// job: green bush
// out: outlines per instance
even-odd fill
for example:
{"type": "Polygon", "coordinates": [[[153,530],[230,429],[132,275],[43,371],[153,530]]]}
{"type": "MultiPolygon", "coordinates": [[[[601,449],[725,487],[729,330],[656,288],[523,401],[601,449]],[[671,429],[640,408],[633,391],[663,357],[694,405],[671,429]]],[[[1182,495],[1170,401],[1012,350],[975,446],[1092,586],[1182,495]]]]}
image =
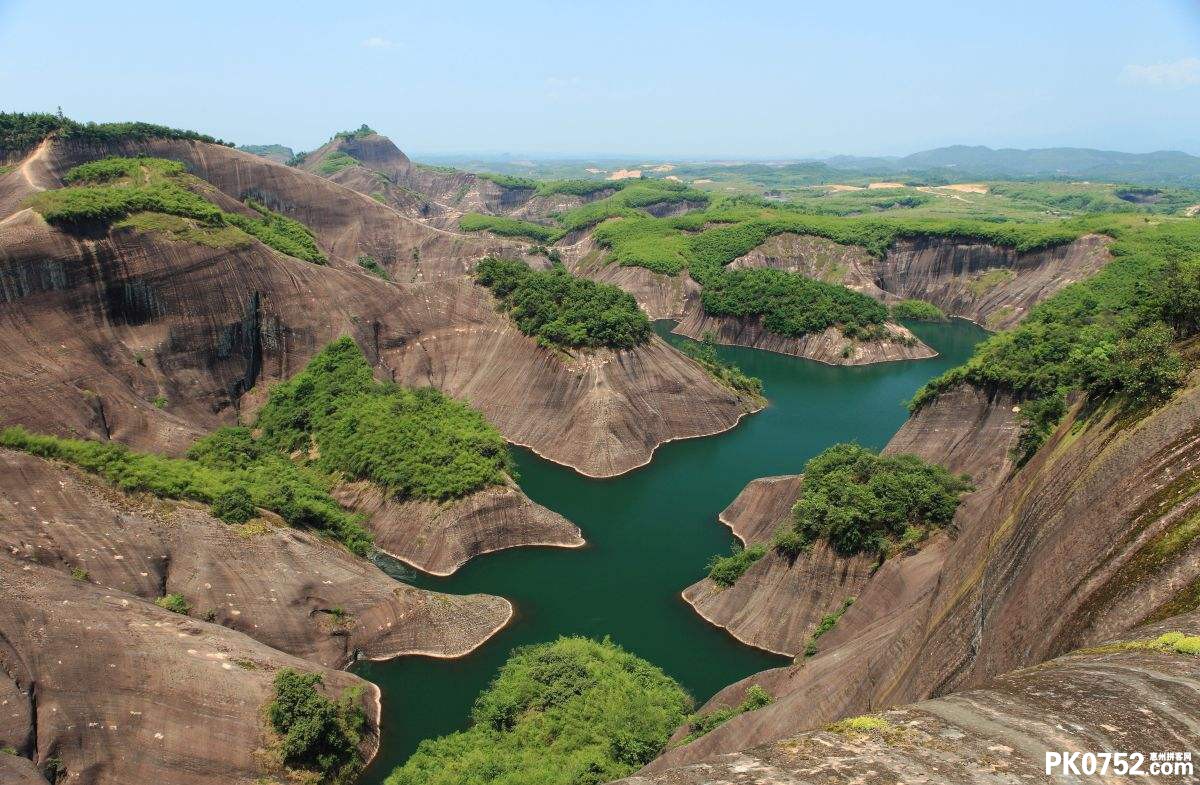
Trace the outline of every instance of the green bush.
{"type": "Polygon", "coordinates": [[[257,422],[263,444],[281,453],[306,452],[314,442],[320,453],[315,465],[326,472],[338,472],[349,478],[371,480],[399,496],[442,500],[459,497],[493,484],[501,484],[514,470],[505,440],[478,411],[431,388],[411,389],[375,381],[369,364],[352,339],[342,338],[329,345],[311,360],[303,372],[273,388],[257,422]]]}
{"type": "Polygon", "coordinates": [[[385,281],[392,281],[385,268],[376,260],[371,255],[361,254],[356,259],[357,264],[372,275],[385,281]]]}
{"type": "Polygon", "coordinates": [[[352,130],[339,132],[335,134],[334,139],[359,139],[378,134],[377,132],[364,123],[359,128],[352,130]]]}
{"type": "Polygon", "coordinates": [[[663,749],[672,731],[684,718],[692,703],[680,686],[659,669],[606,640],[602,643],[578,637],[517,649],[488,688],[475,700],[471,729],[422,742],[411,758],[388,777],[386,785],[595,785],[623,777],[649,762],[663,749]]]}
{"type": "Polygon", "coordinates": [[[742,577],[752,564],[762,558],[765,554],[767,549],[764,545],[759,544],[744,548],[734,545],[729,556],[713,556],[708,565],[708,577],[717,584],[724,587],[731,587],[742,577]]]}
{"type": "Polygon", "coordinates": [[[211,507],[214,516],[228,523],[235,524],[243,523],[257,516],[257,511],[249,492],[245,487],[239,485],[218,494],[214,500],[211,507]]]}
{"type": "Polygon", "coordinates": [[[864,552],[874,552],[885,558],[895,541],[904,536],[909,528],[927,529],[946,525],[952,520],[962,494],[973,487],[964,477],[956,477],[942,467],[908,454],[883,456],[855,444],[838,444],[826,449],[806,463],[801,494],[793,508],[792,521],[784,526],[793,529],[776,538],[775,548],[792,553],[823,537],[838,555],[849,556],[864,552]]]}
{"type": "Polygon", "coordinates": [[[892,305],[890,309],[891,318],[900,319],[943,322],[947,320],[946,314],[934,304],[919,299],[906,299],[892,305]]]}
{"type": "Polygon", "coordinates": [[[651,324],[632,296],[617,287],[574,276],[559,265],[549,271],[535,271],[523,262],[488,258],[476,265],[476,282],[488,287],[500,302],[502,309],[511,316],[524,334],[536,337],[542,344],[576,348],[632,348],[650,340],[651,324]]]}
{"type": "Polygon", "coordinates": [[[321,784],[350,785],[361,773],[363,762],[359,747],[366,716],[361,704],[361,688],[347,688],[337,703],[324,695],[317,689],[324,682],[319,674],[301,672],[285,667],[277,673],[274,680],[274,697],[267,707],[268,720],[279,737],[275,747],[283,764],[288,767],[318,773],[321,784]]]}
{"type": "Polygon", "coordinates": [[[738,715],[764,707],[773,703],[773,698],[760,685],[752,685],[747,689],[743,703],[733,707],[723,707],[701,714],[690,715],[687,720],[689,732],[679,744],[687,744],[708,733],[738,715]]]}
{"type": "Polygon", "coordinates": [[[190,611],[192,607],[186,600],[182,594],[176,593],[172,593],[158,598],[153,602],[159,607],[181,615],[187,615],[190,611]]]}

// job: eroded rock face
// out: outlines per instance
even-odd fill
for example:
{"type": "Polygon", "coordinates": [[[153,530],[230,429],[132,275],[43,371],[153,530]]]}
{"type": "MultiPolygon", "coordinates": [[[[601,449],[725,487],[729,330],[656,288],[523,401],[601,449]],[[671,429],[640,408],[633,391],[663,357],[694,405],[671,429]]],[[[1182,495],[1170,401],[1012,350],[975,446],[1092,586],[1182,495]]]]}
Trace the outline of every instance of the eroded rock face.
{"type": "Polygon", "coordinates": [[[1010,400],[962,387],[946,392],[915,414],[887,448],[913,452],[973,476],[978,490],[967,496],[949,530],[936,536],[914,557],[887,560],[835,628],[822,639],[822,652],[799,668],[782,668],[757,674],[720,692],[709,705],[737,703],[750,683],[760,684],[778,698],[770,708],[738,717],[694,743],[667,753],[649,767],[656,772],[783,738],[842,717],[983,685],[1000,674],[1125,633],[1141,622],[1190,608],[1183,599],[1200,578],[1200,541],[1182,535],[1200,504],[1195,490],[1200,434],[1200,391],[1193,385],[1138,422],[1109,409],[1088,413],[1077,403],[1056,433],[1028,464],[1016,470],[1007,457],[1017,432],[1010,400]]]}
{"type": "Polygon", "coordinates": [[[114,230],[98,239],[74,238],[47,226],[36,213],[22,211],[0,225],[0,279],[11,282],[0,317],[0,390],[6,397],[5,421],[55,433],[121,440],[138,448],[180,453],[203,431],[251,417],[270,383],[293,376],[324,345],[343,334],[353,336],[385,378],[409,385],[432,385],[481,409],[509,440],[593,476],[612,476],[647,463],[655,447],[666,441],[716,433],[732,427],[752,405],[712,380],[700,366],[657,339],[633,350],[566,355],[541,348],[497,310],[488,291],[462,279],[422,285],[392,285],[356,272],[298,262],[256,244],[238,248],[210,248],[131,230],[114,230]]]}
{"type": "Polygon", "coordinates": [[[0,547],[15,559],[61,571],[84,570],[86,582],[148,601],[170,594],[181,593],[192,607],[191,616],[234,629],[274,648],[328,667],[344,667],[360,655],[374,660],[414,654],[455,658],[474,650],[508,622],[513,606],[502,598],[486,595],[455,596],[420,590],[391,579],[374,566],[309,533],[289,528],[280,521],[263,520],[239,527],[223,524],[198,506],[124,494],[80,471],[19,452],[0,449],[0,547]]]}
{"type": "Polygon", "coordinates": [[[512,547],[533,546],[579,547],[585,544],[580,529],[560,515],[533,502],[514,483],[486,488],[462,499],[446,503],[423,500],[400,501],[388,498],[378,487],[368,483],[353,483],[336,490],[334,495],[341,503],[370,516],[366,523],[378,549],[422,571],[436,575],[449,575],[475,556],[512,547]]]}
{"type": "Polygon", "coordinates": [[[787,233],[772,237],[750,253],[732,262],[729,267],[768,267],[796,272],[830,283],[838,283],[886,302],[912,298],[929,301],[951,316],[967,318],[993,330],[1007,329],[1021,320],[1033,306],[1069,284],[1092,275],[1111,259],[1106,247],[1112,240],[1099,235],[1086,235],[1069,244],[1022,254],[1010,248],[945,238],[900,239],[891,246],[883,259],[875,259],[862,248],[837,244],[823,238],[787,233]]]}
{"type": "MultiPolygon", "coordinates": [[[[618,782],[627,785],[812,785],[825,782],[1006,784],[1046,780],[1045,764],[1047,751],[1140,752],[1192,751],[1200,732],[1200,661],[1194,656],[1143,651],[1081,652],[996,678],[982,688],[886,710],[877,715],[891,727],[868,733],[826,729],[814,730],[740,752],[717,755],[702,762],[636,775],[618,782]]],[[[1200,619],[1194,614],[1130,633],[1139,637],[1152,637],[1167,631],[1200,632],[1200,619]]],[[[1136,779],[1173,784],[1182,780],[1175,774],[1136,779]]],[[[772,706],[754,713],[771,713],[772,706]]]]}
{"type": "MultiPolygon", "coordinates": [[[[16,686],[30,720],[0,741],[43,766],[52,758],[60,758],[70,780],[99,785],[164,782],[182,785],[211,785],[216,782],[255,785],[268,771],[262,708],[273,697],[273,676],[283,666],[321,674],[327,694],[337,699],[345,688],[360,688],[368,719],[363,752],[372,758],[378,743],[379,689],[354,676],[281,653],[239,632],[172,613],[127,593],[76,580],[54,569],[16,558],[6,549],[0,553],[0,670],[16,686]]],[[[0,774],[21,768],[0,760],[0,774]]],[[[23,763],[25,781],[39,782],[23,763]]]]}
{"type": "Polygon", "coordinates": [[[763,326],[761,317],[738,318],[712,316],[705,312],[696,297],[694,305],[690,303],[684,318],[672,332],[698,340],[709,334],[719,343],[753,348],[800,357],[832,365],[861,365],[900,360],[926,359],[938,355],[935,351],[915,337],[910,330],[896,323],[885,323],[884,327],[890,338],[860,341],[847,338],[837,327],[830,327],[819,333],[811,333],[795,338],[771,332],[763,326]]]}

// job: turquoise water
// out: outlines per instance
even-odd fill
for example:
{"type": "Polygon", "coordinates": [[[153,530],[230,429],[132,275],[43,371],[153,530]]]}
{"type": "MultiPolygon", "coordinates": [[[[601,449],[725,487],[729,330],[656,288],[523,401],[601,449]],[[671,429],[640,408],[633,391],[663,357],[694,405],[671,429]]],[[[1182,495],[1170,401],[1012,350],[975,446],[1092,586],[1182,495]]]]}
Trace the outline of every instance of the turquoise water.
{"type": "MultiPolygon", "coordinates": [[[[769,406],[720,436],[674,442],[660,447],[650,465],[617,478],[593,481],[520,449],[515,450],[523,490],[535,500],[580,525],[589,544],[582,549],[520,548],[479,557],[446,579],[416,573],[389,559],[382,567],[417,586],[459,594],[483,592],[504,596],[514,603],[517,613],[508,627],[470,656],[459,660],[403,658],[383,663],[359,663],[354,672],[380,685],[383,693],[383,741],[380,752],[363,782],[376,785],[411,754],[420,740],[465,728],[473,699],[488,683],[514,647],[572,634],[607,637],[665,669],[701,703],[724,686],[749,674],[785,663],[785,659],[746,646],[701,620],[679,597],[680,591],[703,576],[710,555],[728,552],[734,538],[716,516],[752,478],[800,471],[806,460],[834,442],[851,440],[880,449],[907,417],[903,403],[927,380],[964,361],[986,333],[974,324],[958,320],[945,324],[912,324],[913,331],[940,352],[938,358],[858,367],[833,367],[792,357],[736,347],[719,347],[720,356],[763,380],[769,406]]],[[[655,330],[675,344],[687,340],[669,334],[670,322],[659,322],[655,330]]]]}

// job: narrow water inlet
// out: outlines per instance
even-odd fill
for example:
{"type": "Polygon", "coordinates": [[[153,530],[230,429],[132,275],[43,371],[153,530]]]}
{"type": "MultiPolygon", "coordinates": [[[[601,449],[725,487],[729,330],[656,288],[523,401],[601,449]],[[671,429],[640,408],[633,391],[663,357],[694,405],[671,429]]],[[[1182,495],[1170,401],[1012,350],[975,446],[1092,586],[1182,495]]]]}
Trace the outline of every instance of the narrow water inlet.
{"type": "MultiPolygon", "coordinates": [[[[418,586],[458,594],[483,592],[505,596],[517,606],[513,623],[473,654],[457,661],[414,658],[356,665],[355,672],[379,685],[383,695],[383,737],[379,754],[362,782],[377,785],[425,739],[466,728],[473,699],[489,683],[514,647],[553,640],[562,634],[606,637],[666,670],[701,703],[725,685],[757,671],[786,664],[789,660],[748,647],[703,621],[682,600],[678,593],[703,575],[710,556],[728,552],[735,539],[716,516],[755,477],[801,472],[806,460],[834,442],[853,441],[880,449],[907,418],[904,404],[924,382],[965,361],[986,332],[971,322],[956,320],[942,324],[906,324],[940,354],[937,358],[854,367],[833,367],[793,357],[737,347],[718,347],[721,357],[762,380],[769,406],[722,435],[663,444],[648,466],[612,479],[590,479],[515,448],[520,484],[530,497],[580,525],[589,546],[576,550],[545,548],[514,549],[479,557],[448,578],[433,578],[389,562],[388,571],[418,586]]],[[[672,322],[656,322],[656,332],[675,344],[688,340],[669,333],[672,322]]]]}

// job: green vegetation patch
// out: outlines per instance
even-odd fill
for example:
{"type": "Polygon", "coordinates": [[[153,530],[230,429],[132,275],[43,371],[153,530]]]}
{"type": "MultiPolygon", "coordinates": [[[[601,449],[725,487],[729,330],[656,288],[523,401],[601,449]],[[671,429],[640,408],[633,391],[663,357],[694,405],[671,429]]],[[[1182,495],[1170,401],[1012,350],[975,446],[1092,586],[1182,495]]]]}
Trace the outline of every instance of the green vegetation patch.
{"type": "Polygon", "coordinates": [[[229,146],[233,145],[205,134],[142,122],[98,123],[80,123],[58,114],[40,113],[0,113],[0,158],[7,154],[19,154],[28,151],[52,134],[68,139],[99,143],[133,140],[162,139],[179,139],[200,141],[229,146]]]}
{"type": "Polygon", "coordinates": [[[312,772],[318,776],[318,782],[333,785],[348,785],[356,780],[363,767],[362,754],[359,747],[366,718],[361,702],[362,687],[347,688],[336,702],[327,697],[318,689],[323,681],[319,674],[301,672],[285,667],[277,673],[274,682],[274,696],[266,708],[268,721],[278,738],[272,747],[281,763],[290,769],[312,772]]]}
{"type": "Polygon", "coordinates": [[[1200,635],[1189,636],[1184,633],[1175,631],[1166,633],[1153,639],[1137,639],[1081,649],[1073,653],[1080,654],[1103,654],[1133,651],[1148,651],[1181,654],[1193,656],[1200,655],[1200,635]]]}
{"type": "Polygon", "coordinates": [[[342,151],[333,151],[322,158],[317,166],[317,173],[323,176],[329,176],[348,168],[361,164],[356,158],[342,151]]]}
{"type": "Polygon", "coordinates": [[[301,223],[274,212],[252,199],[245,201],[258,217],[223,211],[200,194],[208,185],[185,172],[181,162],[162,159],[140,158],[107,158],[77,166],[66,173],[67,187],[41,192],[30,198],[29,204],[49,222],[68,228],[89,224],[110,224],[124,220],[122,225],[167,232],[178,239],[193,240],[212,245],[245,243],[252,237],[285,254],[317,264],[327,263],[311,231],[301,223]],[[153,216],[175,216],[175,221],[153,216]]]}
{"type": "Polygon", "coordinates": [[[365,254],[362,254],[357,257],[356,261],[359,266],[371,274],[380,279],[386,281],[392,281],[385,268],[373,257],[365,254]]]}
{"type": "Polygon", "coordinates": [[[842,734],[867,734],[878,733],[886,736],[898,733],[901,729],[885,719],[881,717],[870,715],[864,715],[844,719],[826,726],[827,731],[842,734]]]}
{"type": "Polygon", "coordinates": [[[679,350],[702,365],[709,374],[721,384],[738,393],[757,399],[762,399],[762,383],[760,379],[745,374],[737,365],[723,361],[717,354],[715,338],[711,333],[706,333],[701,342],[686,341],[678,345],[679,350]]]}
{"type": "Polygon", "coordinates": [[[713,556],[708,565],[708,576],[714,583],[727,588],[733,586],[745,573],[751,565],[763,557],[767,550],[766,546],[760,544],[744,548],[738,545],[734,545],[729,556],[713,556]]]}
{"type": "Polygon", "coordinates": [[[477,698],[472,711],[473,725],[467,730],[422,742],[411,758],[388,777],[387,785],[588,785],[620,779],[649,762],[663,749],[672,731],[683,721],[692,703],[681,687],[661,670],[611,643],[575,637],[515,650],[491,685],[477,698]]]}
{"type": "Polygon", "coordinates": [[[884,559],[911,528],[925,530],[946,525],[952,520],[962,494],[973,488],[968,480],[910,454],[884,456],[855,444],[838,444],[827,449],[806,463],[801,494],[792,511],[792,520],[777,530],[773,543],[777,550],[795,556],[819,539],[826,539],[835,552],[844,557],[871,551],[884,559]]]}
{"type": "Polygon", "coordinates": [[[459,228],[465,231],[488,231],[501,236],[525,238],[544,243],[552,243],[561,237],[561,233],[557,230],[542,225],[507,217],[487,215],[476,213],[467,213],[460,218],[459,228]]]}
{"type": "Polygon", "coordinates": [[[807,640],[803,654],[804,658],[815,656],[818,652],[817,643],[820,638],[833,629],[844,614],[853,604],[856,598],[851,596],[846,598],[836,611],[826,614],[822,617],[807,640]]]}
{"type": "Polygon", "coordinates": [[[737,706],[729,707],[722,707],[702,714],[698,713],[690,715],[687,720],[689,732],[679,744],[687,744],[708,733],[737,716],[770,705],[773,701],[773,697],[758,685],[752,685],[747,689],[743,702],[737,706]]]}
{"type": "Polygon", "coordinates": [[[312,463],[323,471],[374,482],[400,497],[444,500],[459,497],[493,484],[502,484],[514,470],[505,440],[478,411],[431,388],[413,389],[375,381],[369,364],[353,340],[347,337],[335,341],[313,358],[303,372],[273,388],[268,401],[260,413],[257,424],[263,445],[282,453],[307,453],[314,447],[319,456],[312,463]]]}
{"type": "Polygon", "coordinates": [[[364,123],[359,128],[352,130],[339,132],[334,135],[334,139],[344,139],[348,140],[355,139],[360,139],[377,134],[377,132],[364,123]]]}
{"type": "Polygon", "coordinates": [[[171,593],[154,600],[155,605],[166,610],[183,615],[188,615],[192,607],[186,600],[182,594],[176,593],[171,593]]]}
{"type": "Polygon", "coordinates": [[[499,301],[502,309],[512,317],[522,332],[535,337],[542,345],[575,348],[632,348],[648,341],[652,331],[649,321],[632,296],[617,287],[574,276],[559,265],[548,271],[533,271],[525,262],[487,258],[476,267],[476,282],[489,288],[499,301]]]}
{"type": "Polygon", "coordinates": [[[937,306],[929,302],[917,299],[905,299],[893,304],[890,308],[891,318],[904,320],[944,322],[948,320],[946,314],[937,306]]]}

